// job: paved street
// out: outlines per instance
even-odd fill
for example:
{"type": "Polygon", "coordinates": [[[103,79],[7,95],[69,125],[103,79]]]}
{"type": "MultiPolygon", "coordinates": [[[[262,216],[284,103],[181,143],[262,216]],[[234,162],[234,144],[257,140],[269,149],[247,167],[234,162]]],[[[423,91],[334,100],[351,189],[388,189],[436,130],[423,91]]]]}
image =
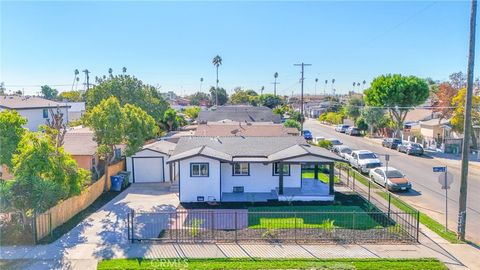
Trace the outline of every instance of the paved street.
{"type": "MultiPolygon", "coordinates": [[[[460,161],[456,160],[451,160],[435,159],[425,156],[420,157],[414,156],[408,156],[395,150],[385,148],[378,144],[367,139],[349,136],[334,131],[333,127],[322,125],[317,120],[307,119],[303,128],[312,131],[313,136],[323,136],[327,138],[337,138],[353,149],[363,149],[370,150],[380,155],[390,154],[390,160],[389,165],[403,171],[409,178],[413,184],[412,190],[407,193],[398,193],[403,199],[416,207],[420,210],[443,224],[445,219],[445,192],[439,186],[437,173],[432,172],[432,167],[448,165],[448,169],[454,176],[454,181],[449,192],[449,212],[448,217],[449,229],[456,231],[458,212],[458,203],[460,184],[460,161]]],[[[470,166],[469,177],[467,209],[467,238],[479,244],[480,242],[480,203],[480,169],[478,165],[470,166]]],[[[380,159],[385,163],[384,157],[380,159]]]]}

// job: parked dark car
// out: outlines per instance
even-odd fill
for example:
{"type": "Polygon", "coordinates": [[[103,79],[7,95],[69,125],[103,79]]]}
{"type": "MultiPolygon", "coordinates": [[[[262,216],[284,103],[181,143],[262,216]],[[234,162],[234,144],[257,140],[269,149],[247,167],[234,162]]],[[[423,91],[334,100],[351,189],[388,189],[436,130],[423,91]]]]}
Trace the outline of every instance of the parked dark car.
{"type": "Polygon", "coordinates": [[[382,141],[382,146],[385,147],[393,149],[397,149],[398,146],[402,144],[402,141],[400,139],[396,138],[387,138],[382,141]]]}
{"type": "Polygon", "coordinates": [[[418,143],[414,143],[406,142],[408,143],[403,143],[398,146],[398,151],[401,152],[405,153],[409,155],[411,154],[416,155],[423,155],[424,151],[423,147],[419,144],[418,143]]]}
{"type": "Polygon", "coordinates": [[[303,135],[305,139],[306,140],[312,140],[313,138],[312,134],[309,130],[305,130],[303,131],[303,135]]]}
{"type": "Polygon", "coordinates": [[[355,136],[360,136],[361,134],[360,130],[358,128],[354,127],[349,127],[345,132],[346,135],[355,136]]]}

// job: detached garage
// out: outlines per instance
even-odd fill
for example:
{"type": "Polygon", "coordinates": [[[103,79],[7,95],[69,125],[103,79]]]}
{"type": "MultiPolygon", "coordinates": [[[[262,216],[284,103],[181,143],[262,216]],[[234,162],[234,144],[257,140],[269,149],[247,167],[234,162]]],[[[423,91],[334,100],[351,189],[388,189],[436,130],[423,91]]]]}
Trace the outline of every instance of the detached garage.
{"type": "Polygon", "coordinates": [[[127,157],[127,170],[131,172],[130,182],[135,183],[169,182],[173,179],[170,178],[171,172],[171,167],[166,162],[171,153],[175,148],[176,144],[166,141],[158,141],[153,143],[146,145],[138,152],[130,157],[127,157]]]}

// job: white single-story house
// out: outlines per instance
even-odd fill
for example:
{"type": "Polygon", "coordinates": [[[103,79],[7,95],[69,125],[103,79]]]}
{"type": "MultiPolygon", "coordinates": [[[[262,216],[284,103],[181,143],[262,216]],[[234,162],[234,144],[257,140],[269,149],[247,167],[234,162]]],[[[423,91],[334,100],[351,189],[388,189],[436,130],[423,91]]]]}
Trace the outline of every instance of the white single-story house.
{"type": "Polygon", "coordinates": [[[68,112],[70,105],[33,96],[26,96],[10,95],[8,96],[0,96],[0,111],[8,109],[11,110],[15,110],[23,117],[28,121],[25,127],[32,131],[37,131],[39,125],[43,125],[47,123],[51,117],[50,109],[54,109],[55,111],[57,107],[64,116],[63,120],[68,123],[68,112]]]}
{"type": "Polygon", "coordinates": [[[132,156],[126,158],[126,163],[127,171],[131,172],[130,182],[133,183],[158,182],[167,182],[174,181],[177,174],[178,168],[175,167],[176,164],[166,164],[168,158],[177,144],[163,140],[161,141],[157,141],[147,145],[143,146],[143,148],[132,156]]]}
{"type": "Polygon", "coordinates": [[[167,163],[179,168],[179,198],[182,203],[195,202],[268,201],[272,200],[289,201],[317,201],[334,201],[334,161],[341,161],[337,156],[325,149],[308,144],[301,136],[255,137],[233,136],[217,137],[192,136],[180,138],[167,163]],[[302,179],[302,165],[315,165],[315,178],[318,178],[318,165],[328,165],[330,173],[328,184],[315,179],[302,179]]]}

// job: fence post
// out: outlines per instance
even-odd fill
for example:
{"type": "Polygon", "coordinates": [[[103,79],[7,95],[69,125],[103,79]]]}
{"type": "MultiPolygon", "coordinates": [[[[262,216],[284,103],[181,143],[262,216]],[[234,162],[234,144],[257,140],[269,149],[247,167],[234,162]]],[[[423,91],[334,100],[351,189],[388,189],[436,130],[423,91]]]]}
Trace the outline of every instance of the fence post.
{"type": "Polygon", "coordinates": [[[179,227],[178,229],[179,224],[178,217],[178,211],[175,211],[175,229],[176,239],[176,243],[178,243],[179,239],[178,240],[179,227]]]}
{"type": "Polygon", "coordinates": [[[351,168],[347,167],[347,187],[349,187],[350,177],[350,169],[351,168]]]}
{"type": "Polygon", "coordinates": [[[419,231],[420,215],[420,211],[417,210],[417,215],[416,230],[416,239],[418,243],[419,240],[419,231]]]}
{"type": "Polygon", "coordinates": [[[211,214],[211,220],[212,226],[211,224],[212,234],[212,240],[215,240],[215,223],[214,225],[215,220],[214,215],[214,211],[212,211],[211,214]]]}
{"type": "Polygon", "coordinates": [[[31,227],[32,225],[33,237],[33,243],[36,244],[37,244],[37,224],[36,219],[37,215],[36,211],[34,211],[33,220],[32,218],[32,223],[31,227]]]}
{"type": "Polygon", "coordinates": [[[131,240],[130,223],[131,219],[130,221],[130,213],[127,213],[127,232],[128,240],[131,240]]]}
{"type": "Polygon", "coordinates": [[[52,222],[52,217],[51,212],[48,212],[49,216],[49,233],[51,237],[53,235],[52,222]]]}
{"type": "Polygon", "coordinates": [[[131,213],[131,226],[132,234],[131,241],[133,244],[135,239],[134,232],[134,218],[135,212],[132,208],[131,213]]]}
{"type": "Polygon", "coordinates": [[[371,190],[371,183],[372,182],[368,181],[368,202],[370,202],[371,190]]]}
{"type": "MultiPolygon", "coordinates": [[[[235,211],[234,219],[235,223],[235,231],[234,229],[235,235],[235,243],[237,243],[237,233],[238,227],[237,223],[238,225],[237,218],[237,211],[235,211]]],[[[248,211],[247,214],[248,215],[248,211]]],[[[248,216],[247,217],[248,220],[248,216]]]]}
{"type": "Polygon", "coordinates": [[[297,242],[297,216],[295,211],[294,216],[294,240],[296,244],[297,242]]]}
{"type": "Polygon", "coordinates": [[[353,184],[353,190],[355,190],[355,178],[356,180],[355,175],[355,171],[352,171],[352,175],[353,179],[352,178],[353,184]]]}
{"type": "Polygon", "coordinates": [[[355,220],[356,212],[353,212],[352,217],[352,221],[353,237],[353,241],[355,244],[356,240],[356,233],[355,224],[355,220]]]}
{"type": "Polygon", "coordinates": [[[388,193],[389,197],[388,195],[388,218],[390,219],[391,204],[391,193],[388,193]]]}

